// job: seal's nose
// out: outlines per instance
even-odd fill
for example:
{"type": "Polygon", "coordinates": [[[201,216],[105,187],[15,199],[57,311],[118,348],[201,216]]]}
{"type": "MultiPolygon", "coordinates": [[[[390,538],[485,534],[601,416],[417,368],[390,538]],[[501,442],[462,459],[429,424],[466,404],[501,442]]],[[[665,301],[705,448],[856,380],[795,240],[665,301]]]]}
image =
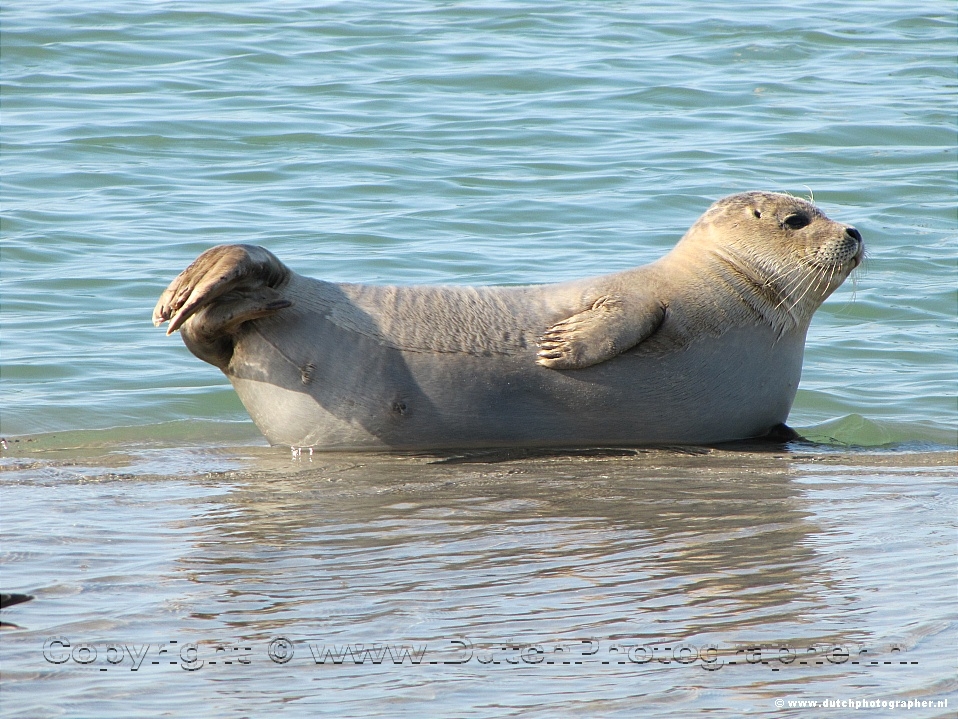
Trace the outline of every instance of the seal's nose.
{"type": "Polygon", "coordinates": [[[845,226],[844,234],[847,244],[848,240],[854,240],[855,253],[852,259],[852,266],[857,267],[863,260],[865,250],[863,240],[860,232],[853,226],[845,226]]]}

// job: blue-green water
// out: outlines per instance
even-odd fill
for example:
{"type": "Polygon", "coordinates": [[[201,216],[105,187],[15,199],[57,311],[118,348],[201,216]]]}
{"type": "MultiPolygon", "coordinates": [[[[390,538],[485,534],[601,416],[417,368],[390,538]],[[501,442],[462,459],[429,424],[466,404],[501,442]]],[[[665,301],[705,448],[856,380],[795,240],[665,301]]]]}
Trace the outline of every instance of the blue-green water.
{"type": "MultiPolygon", "coordinates": [[[[112,632],[137,642],[186,625],[196,638],[238,640],[281,633],[283,622],[255,624],[259,612],[322,616],[313,581],[358,592],[376,577],[350,566],[350,536],[385,565],[413,562],[408,574],[382,578],[394,591],[372,596],[349,640],[414,639],[418,602],[433,603],[450,621],[421,624],[432,639],[458,628],[469,635],[513,606],[519,618],[485,629],[498,640],[635,632],[610,619],[617,606],[641,607],[641,629],[668,638],[709,635],[711,641],[812,641],[849,631],[858,642],[954,645],[954,616],[945,604],[921,603],[917,630],[871,626],[869,611],[899,616],[911,606],[908,591],[880,594],[881,576],[912,566],[922,591],[954,590],[953,559],[934,522],[952,523],[953,456],[958,426],[955,7],[952,2],[633,3],[619,2],[70,2],[17,1],[4,5],[1,16],[0,433],[3,437],[3,587],[36,592],[39,599],[13,610],[25,632],[4,642],[6,676],[46,679],[52,697],[83,696],[70,717],[94,713],[98,692],[138,692],[144,687],[49,664],[36,649],[49,634],[112,632]],[[295,467],[264,444],[224,377],[150,324],[151,307],[166,284],[202,250],[225,241],[263,244],[301,274],[342,281],[475,284],[548,282],[625,269],[662,256],[712,200],[752,188],[810,195],[834,219],[856,225],[865,237],[868,260],[818,311],[809,333],[803,377],[789,423],[834,447],[881,447],[895,459],[853,449],[846,463],[893,462],[842,482],[792,459],[784,473],[742,454],[739,479],[756,473],[772,484],[755,491],[788,504],[786,524],[773,512],[754,521],[768,528],[793,527],[797,554],[777,598],[789,618],[781,625],[772,604],[743,602],[785,560],[745,561],[755,546],[736,543],[731,564],[662,561],[679,583],[643,585],[659,570],[647,551],[599,554],[621,540],[614,527],[590,544],[589,531],[621,521],[575,499],[539,506],[531,485],[508,497],[463,473],[437,476],[419,464],[376,460],[358,495],[395,494],[395,511],[374,503],[355,515],[343,493],[325,503],[310,482],[277,479],[295,467]],[[886,545],[893,554],[874,564],[869,542],[854,541],[848,571],[853,610],[838,587],[803,604],[800,576],[847,543],[837,505],[852,507],[856,531],[886,545]],[[500,539],[474,549],[483,558],[449,571],[460,541],[447,525],[436,535],[450,546],[396,538],[398,516],[426,534],[436,517],[466,511],[471,532],[500,539]],[[245,539],[234,513],[315,512],[305,545],[276,538],[289,528],[268,523],[245,539]],[[425,476],[465,486],[438,501],[401,488],[425,476]],[[537,524],[548,539],[569,548],[566,562],[540,542],[522,543],[537,524]],[[590,584],[585,565],[610,578],[621,568],[633,584],[590,584]],[[724,600],[729,575],[755,570],[754,581],[724,600]],[[230,575],[203,570],[207,550],[213,562],[248,563],[230,575]],[[251,579],[259,566],[287,577],[272,589],[251,579]],[[702,621],[725,602],[735,630],[702,621]],[[522,545],[537,558],[516,588],[510,570],[523,570],[522,545]],[[478,609],[472,615],[442,591],[443,581],[478,609]],[[551,592],[585,593],[554,610],[551,592]],[[231,611],[209,609],[220,595],[238,597],[231,611]],[[238,482],[219,471],[251,472],[261,479],[238,482]],[[243,542],[229,560],[218,554],[231,542],[243,542]],[[147,622],[140,605],[169,622],[147,622]],[[326,548],[343,556],[324,568],[326,548]],[[121,531],[114,544],[103,524],[121,531]]],[[[653,712],[709,708],[721,715],[765,714],[773,697],[805,694],[747,674],[671,698],[672,670],[650,679],[647,701],[630,701],[632,675],[576,674],[564,710],[550,703],[554,686],[508,674],[512,698],[496,697],[493,673],[338,675],[368,703],[336,704],[348,716],[398,693],[397,715],[430,698],[437,714],[461,714],[463,696],[476,715],[653,712]]],[[[828,686],[945,695],[945,665],[934,651],[922,666],[932,679],[844,675],[828,686]]],[[[215,706],[221,714],[292,701],[267,670],[243,678],[257,698],[222,691],[215,706]]],[[[662,461],[618,469],[610,495],[641,502],[631,483],[679,481],[662,461]]],[[[595,485],[601,464],[573,461],[562,474],[573,495],[595,485]]],[[[0,708],[10,715],[43,715],[21,682],[0,708]]],[[[728,504],[731,537],[752,532],[752,511],[728,504]]],[[[176,706],[187,706],[211,689],[177,677],[176,706]]],[[[553,465],[528,459],[513,471],[552,478],[553,465]]],[[[678,554],[723,540],[691,530],[678,554]]],[[[655,512],[620,530],[656,533],[655,512]]],[[[704,463],[686,471],[706,484],[712,470],[704,463]]],[[[337,474],[312,477],[324,488],[337,474]]],[[[697,511],[678,512],[695,526],[697,511]]]]}
{"type": "Polygon", "coordinates": [[[164,286],[204,248],[231,240],[264,244],[302,274],[364,282],[526,283],[552,281],[623,269],[661,256],[714,199],[751,188],[810,194],[833,218],[858,225],[868,245],[868,263],[819,312],[809,336],[804,378],[790,422],[802,428],[842,419],[833,432],[849,443],[955,442],[956,203],[954,15],[951,3],[801,3],[793,9],[669,3],[638,7],[625,3],[492,4],[340,3],[311,9],[296,4],[30,3],[8,5],[3,12],[2,434],[7,436],[71,430],[142,427],[141,439],[178,432],[155,424],[182,423],[181,439],[202,440],[208,428],[193,421],[249,421],[225,379],[149,324],[150,309],[164,286]]]}

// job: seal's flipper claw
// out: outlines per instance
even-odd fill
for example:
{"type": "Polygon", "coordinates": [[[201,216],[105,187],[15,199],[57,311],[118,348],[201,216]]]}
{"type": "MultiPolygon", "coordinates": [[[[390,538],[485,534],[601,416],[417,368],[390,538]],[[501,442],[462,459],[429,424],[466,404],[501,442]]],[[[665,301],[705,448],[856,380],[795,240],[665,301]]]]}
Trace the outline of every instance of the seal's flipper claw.
{"type": "Polygon", "coordinates": [[[593,302],[591,307],[551,326],[538,339],[537,364],[552,369],[583,369],[610,359],[630,349],[653,334],[661,324],[665,315],[665,307],[659,302],[637,303],[621,297],[603,296],[593,302]]]}

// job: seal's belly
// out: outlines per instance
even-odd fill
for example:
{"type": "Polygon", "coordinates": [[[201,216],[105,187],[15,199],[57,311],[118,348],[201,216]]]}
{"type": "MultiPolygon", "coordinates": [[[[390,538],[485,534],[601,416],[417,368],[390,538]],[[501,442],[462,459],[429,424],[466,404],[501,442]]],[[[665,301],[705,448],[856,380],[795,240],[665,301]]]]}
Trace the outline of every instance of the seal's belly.
{"type": "Polygon", "coordinates": [[[383,347],[372,339],[336,336],[341,330],[328,326],[321,341],[290,342],[288,330],[284,330],[283,342],[271,343],[268,328],[247,334],[237,346],[229,378],[254,421],[272,444],[336,449],[416,449],[518,446],[701,444],[759,436],[786,419],[800,379],[804,336],[787,336],[776,342],[772,331],[754,326],[730,330],[720,337],[704,337],[676,352],[650,354],[637,350],[584,370],[557,371],[535,365],[535,354],[477,356],[452,353],[413,352],[383,347]]]}

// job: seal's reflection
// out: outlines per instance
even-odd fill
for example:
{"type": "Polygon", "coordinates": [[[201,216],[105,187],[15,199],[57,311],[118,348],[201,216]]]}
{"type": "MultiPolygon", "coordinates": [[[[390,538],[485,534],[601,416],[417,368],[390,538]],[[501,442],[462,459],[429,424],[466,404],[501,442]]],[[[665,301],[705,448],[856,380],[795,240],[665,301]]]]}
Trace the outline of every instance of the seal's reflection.
{"type": "Polygon", "coordinates": [[[815,532],[792,480],[788,454],[710,451],[702,455],[656,450],[625,456],[550,456],[491,463],[442,464],[420,457],[319,455],[294,474],[265,472],[244,477],[220,507],[206,514],[198,552],[182,560],[196,581],[215,583],[226,590],[200,614],[230,614],[230,622],[254,632],[317,632],[355,636],[450,635],[556,633],[578,629],[608,637],[654,630],[655,625],[694,635],[790,618],[816,601],[808,589],[817,572],[808,534],[815,532]]]}

